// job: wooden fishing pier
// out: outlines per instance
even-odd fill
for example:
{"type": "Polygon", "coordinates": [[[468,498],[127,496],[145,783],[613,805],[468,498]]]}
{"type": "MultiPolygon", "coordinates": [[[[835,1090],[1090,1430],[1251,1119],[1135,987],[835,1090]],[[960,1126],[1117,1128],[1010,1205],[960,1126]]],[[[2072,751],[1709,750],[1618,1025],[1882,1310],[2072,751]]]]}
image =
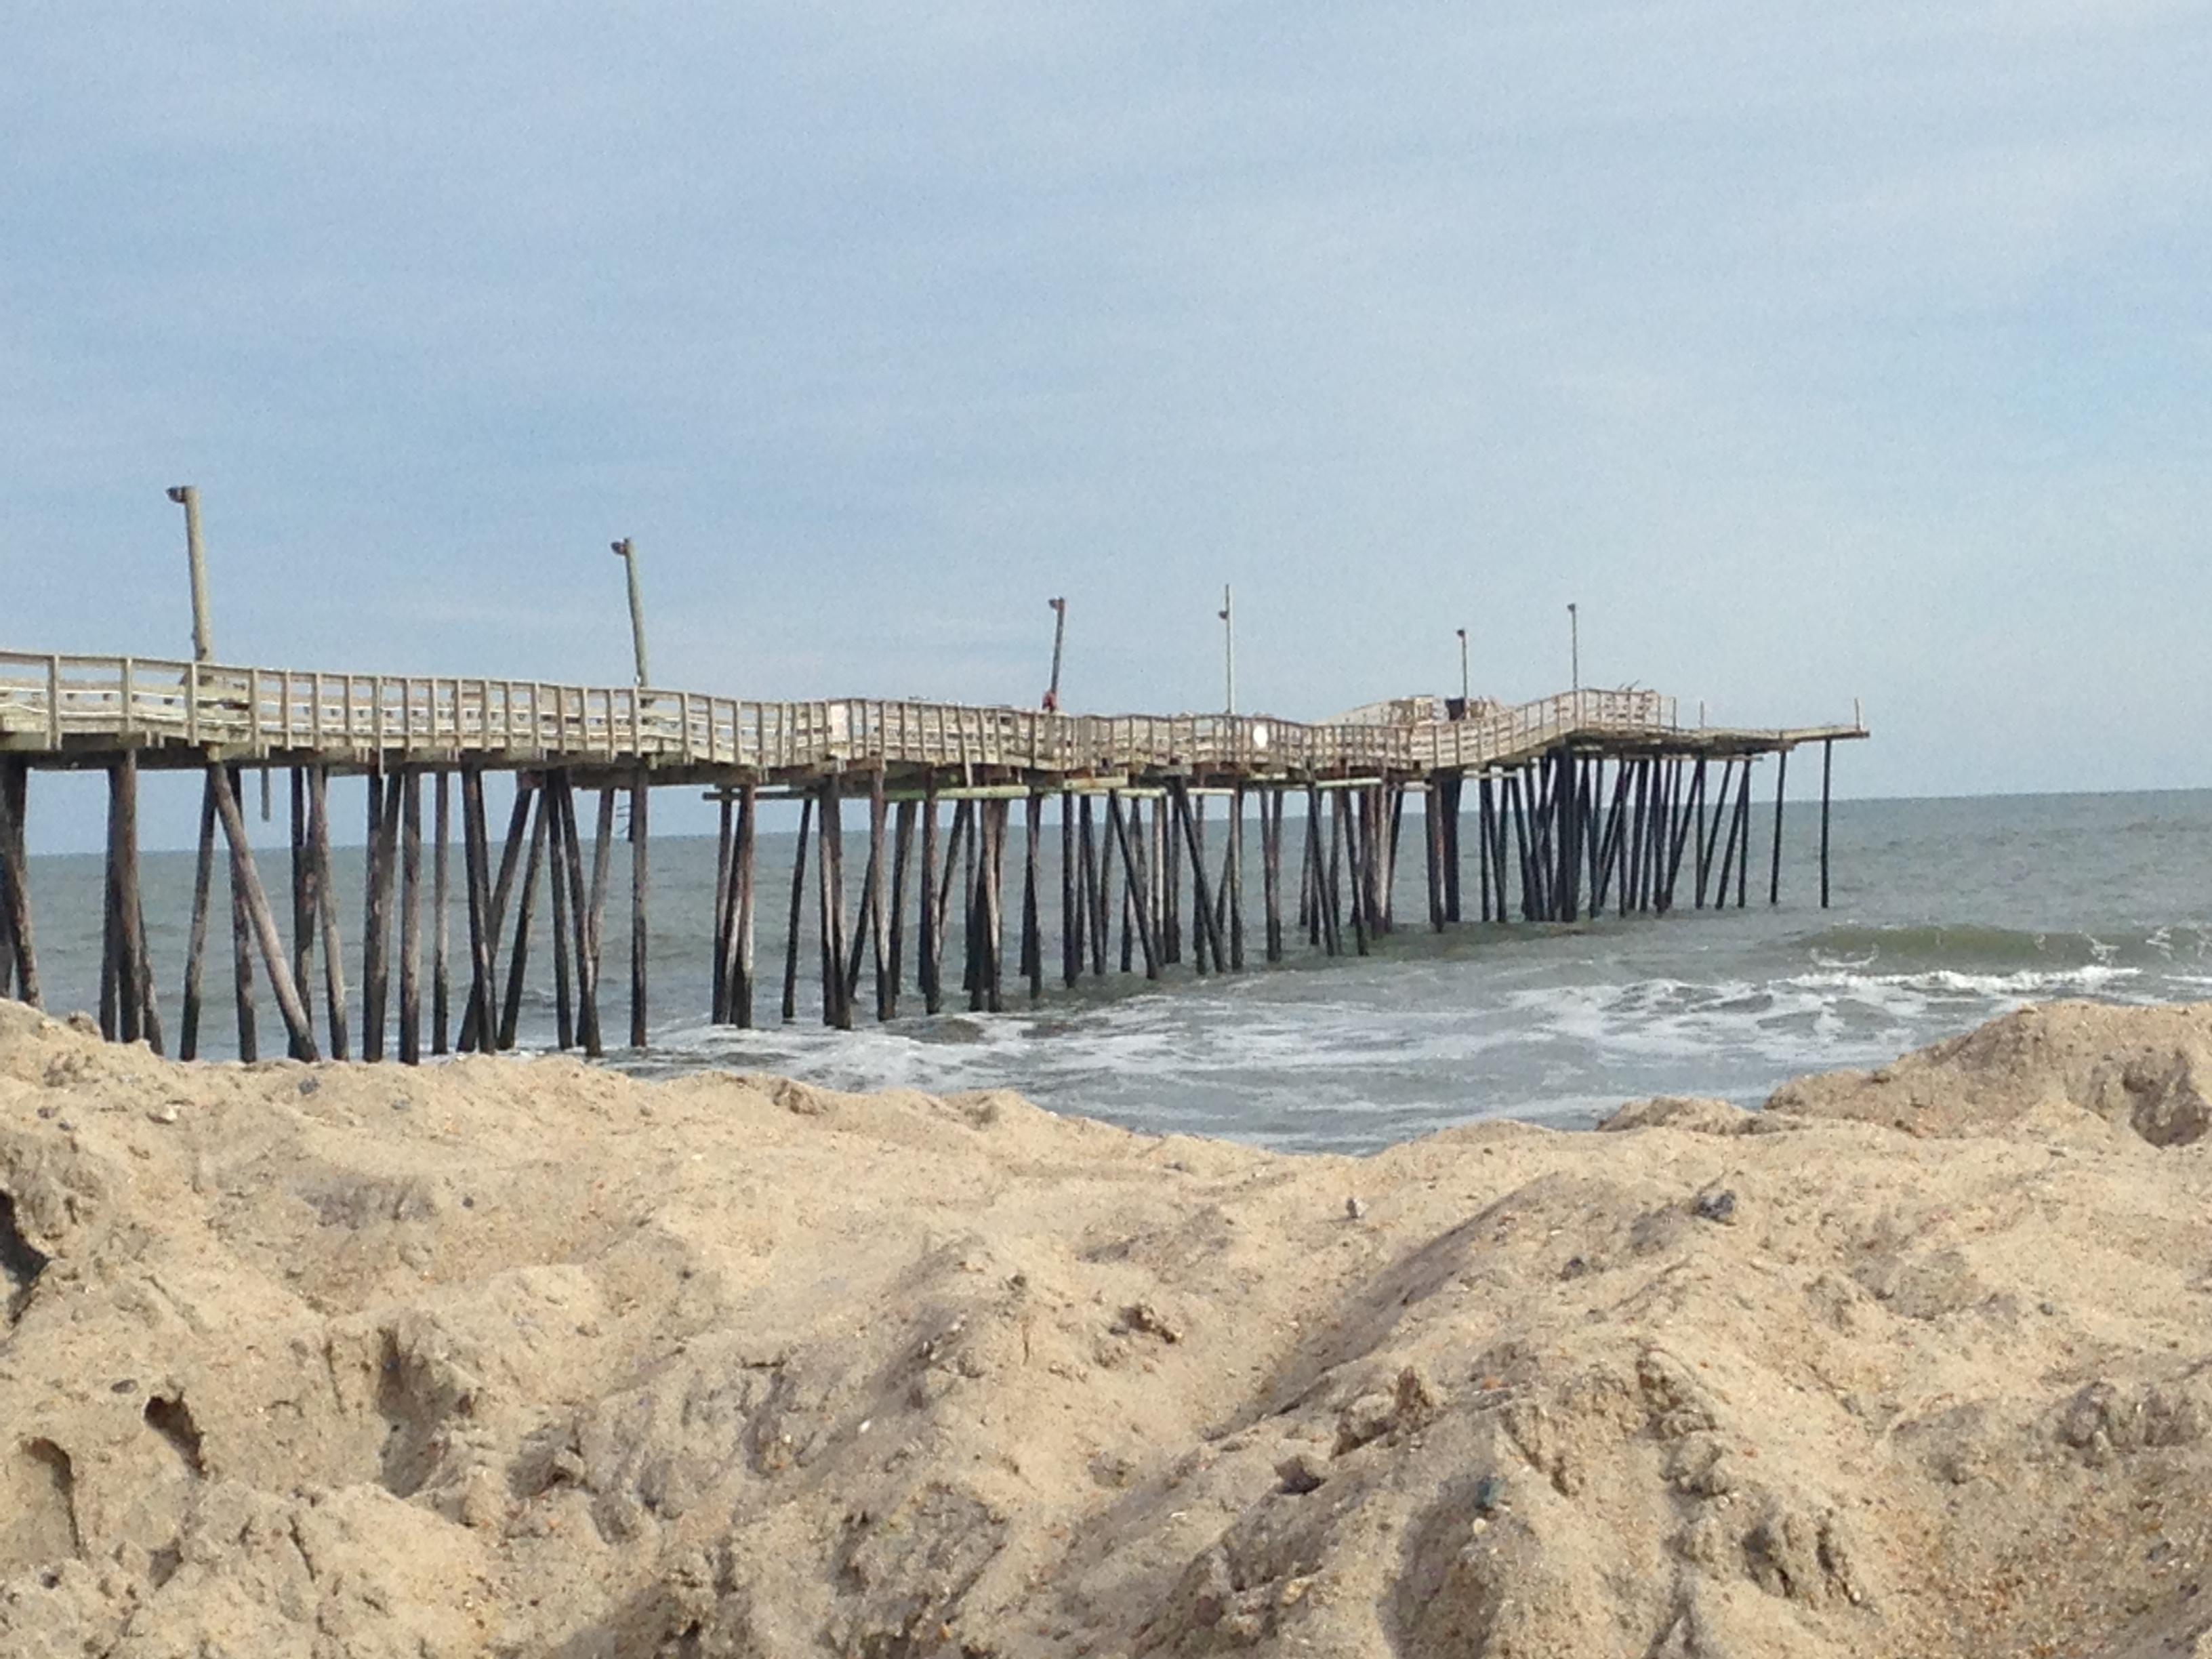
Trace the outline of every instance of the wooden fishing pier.
{"type": "Polygon", "coordinates": [[[623,797],[630,863],[629,1042],[648,1041],[650,799],[655,788],[703,789],[721,805],[709,1017],[747,1027],[769,1006],[798,1019],[811,851],[819,1018],[848,1029],[870,970],[876,1019],[898,1017],[913,941],[915,989],[932,1015],[948,1002],[947,948],[959,937],[953,994],[978,1012],[1006,1006],[1010,933],[1017,992],[1041,1000],[1048,981],[1041,859],[1048,801],[1058,802],[1060,976],[1233,973],[1292,949],[1365,954],[1397,925],[1393,898],[1408,797],[1420,796],[1428,924],[1539,922],[1748,902],[1754,764],[1776,760],[1765,898],[1779,902],[1787,759],[1808,744],[1821,750],[1820,898],[1829,902],[1828,819],[1834,744],[1868,736],[1863,724],[1761,730],[1684,726],[1674,699],[1650,691],[1579,690],[1517,707],[1414,698],[1321,726],[1255,715],[1099,716],[875,699],[769,703],[653,689],[234,667],[198,661],[0,652],[0,994],[40,1001],[33,891],[23,839],[31,775],[44,769],[104,770],[109,792],[100,1025],[112,1039],[166,1046],[138,876],[137,787],[142,769],[191,770],[203,777],[198,856],[174,1050],[197,1054],[219,830],[228,883],[240,1054],[257,1057],[255,976],[266,981],[294,1057],[379,1060],[514,1046],[544,890],[560,1046],[603,1053],[600,981],[610,876],[623,797]],[[770,799],[796,800],[801,814],[775,981],[760,983],[755,938],[763,918],[757,814],[770,799]],[[289,931],[261,875],[243,814],[246,772],[289,783],[289,931]],[[362,911],[343,925],[331,861],[332,781],[361,778],[368,872],[362,911]],[[484,780],[496,770],[517,778],[503,837],[487,823],[484,780]],[[847,809],[866,815],[867,862],[848,890],[847,809]],[[1248,930],[1247,810],[1257,817],[1257,945],[1248,930]],[[459,973],[447,918],[457,874],[468,920],[459,973]],[[359,926],[359,998],[349,994],[345,927],[359,926]],[[1010,909],[1006,872],[1020,807],[1019,890],[1010,909]],[[1461,844],[1469,783],[1476,848],[1461,844]]]}

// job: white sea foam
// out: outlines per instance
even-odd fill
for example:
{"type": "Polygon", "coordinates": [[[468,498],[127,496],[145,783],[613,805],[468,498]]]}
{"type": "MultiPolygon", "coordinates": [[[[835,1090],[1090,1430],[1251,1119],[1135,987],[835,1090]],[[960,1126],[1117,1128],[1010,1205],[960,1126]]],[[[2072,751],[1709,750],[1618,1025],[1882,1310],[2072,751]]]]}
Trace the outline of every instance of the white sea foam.
{"type": "Polygon", "coordinates": [[[790,1072],[837,1088],[1017,1089],[1048,1105],[1153,1129],[1197,1130],[1303,1147],[1359,1148],[1477,1116],[1510,1115],[1561,1124],[1588,1123],[1625,1099],[1656,1092],[1699,1092],[1754,1103],[1784,1077],[1831,1066],[1873,1063],[2030,1000],[2069,995],[2145,1000],[2212,984],[2212,976],[2157,974],[2108,962],[1990,972],[1936,965],[1886,974],[1833,959],[1770,976],[1618,975],[1616,964],[1522,959],[1499,973],[1492,961],[1440,958],[1409,963],[1376,960],[1316,973],[1266,975],[980,1016],[961,1014],[838,1033],[808,1025],[740,1033],[697,1025],[673,1028],[658,1039],[696,1062],[790,1072]]]}

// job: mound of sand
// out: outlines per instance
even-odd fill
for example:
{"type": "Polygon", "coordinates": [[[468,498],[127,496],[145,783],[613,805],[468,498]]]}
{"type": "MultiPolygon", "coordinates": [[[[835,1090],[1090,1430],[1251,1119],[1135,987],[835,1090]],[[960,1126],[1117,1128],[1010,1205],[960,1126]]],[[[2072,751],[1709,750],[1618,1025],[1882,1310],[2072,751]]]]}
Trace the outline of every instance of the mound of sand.
{"type": "Polygon", "coordinates": [[[1287,1157],[1054,1118],[1007,1096],[851,1097],[759,1078],[642,1085],[568,1061],[470,1060],[435,1068],[177,1066],[0,1005],[0,1651],[11,1656],[934,1655],[1851,1656],[2212,1654],[2212,1170],[2205,1141],[2212,1011],[2031,1010],[1881,1071],[1793,1084],[1759,1115],[1711,1102],[1647,1102],[1594,1135],[1486,1124],[1358,1160],[1287,1157]]]}

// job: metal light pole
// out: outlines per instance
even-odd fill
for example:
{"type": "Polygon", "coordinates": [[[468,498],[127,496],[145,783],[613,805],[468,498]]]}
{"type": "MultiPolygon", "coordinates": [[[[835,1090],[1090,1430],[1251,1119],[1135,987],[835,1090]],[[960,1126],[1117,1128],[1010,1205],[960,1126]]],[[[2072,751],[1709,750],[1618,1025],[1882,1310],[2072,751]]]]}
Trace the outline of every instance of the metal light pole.
{"type": "Polygon", "coordinates": [[[1577,605],[1571,602],[1567,605],[1570,617],[1571,690],[1578,693],[1580,687],[1579,669],[1578,622],[1577,605]]]}
{"type": "Polygon", "coordinates": [[[625,562],[629,605],[632,625],[636,684],[642,689],[648,682],[647,656],[642,600],[638,567],[638,557],[632,541],[626,538],[611,544],[614,553],[625,562]]]}
{"type": "Polygon", "coordinates": [[[1459,645],[1462,685],[1462,717],[1471,705],[1471,697],[1468,661],[1468,637],[1467,629],[1462,628],[1455,630],[1459,645]]]}
{"type": "Polygon", "coordinates": [[[193,644],[195,661],[206,662],[212,659],[210,616],[197,487],[186,485],[167,489],[167,498],[183,506],[185,513],[193,620],[193,644]]]}
{"type": "Polygon", "coordinates": [[[1224,583],[1223,607],[1218,614],[1224,625],[1226,697],[1226,712],[1232,715],[1237,712],[1234,641],[1233,602],[1231,587],[1224,583]]]}
{"type": "Polygon", "coordinates": [[[1050,680],[1042,707],[1048,712],[1056,712],[1058,708],[1064,645],[1066,610],[1066,598],[1053,598],[1048,602],[1055,613],[1055,629],[1050,680]]]}

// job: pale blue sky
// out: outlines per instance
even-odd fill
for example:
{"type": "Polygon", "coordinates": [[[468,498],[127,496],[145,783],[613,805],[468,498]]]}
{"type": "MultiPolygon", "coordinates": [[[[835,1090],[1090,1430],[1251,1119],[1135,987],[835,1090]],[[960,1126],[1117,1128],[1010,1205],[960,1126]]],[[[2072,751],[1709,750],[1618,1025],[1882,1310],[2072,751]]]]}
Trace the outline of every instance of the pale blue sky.
{"type": "Polygon", "coordinates": [[[1585,678],[1660,685],[1744,724],[1838,719],[1861,695],[1878,738],[1841,766],[1851,793],[2212,784],[2212,687],[2196,660],[2209,599],[2212,9],[2203,3],[1264,5],[572,7],[232,4],[82,4],[12,18],[0,95],[0,644],[183,655],[189,635],[175,482],[203,487],[226,660],[621,680],[629,658],[613,536],[634,535],[645,556],[657,681],[749,696],[909,695],[1032,702],[1044,682],[1053,592],[1072,599],[1067,702],[1085,709],[1211,708],[1219,698],[1218,586],[1238,588],[1242,702],[1297,718],[1457,678],[1455,626],[1476,629],[1479,686],[1517,699],[1565,684],[1566,601],[1582,605],[1585,678]]]}

